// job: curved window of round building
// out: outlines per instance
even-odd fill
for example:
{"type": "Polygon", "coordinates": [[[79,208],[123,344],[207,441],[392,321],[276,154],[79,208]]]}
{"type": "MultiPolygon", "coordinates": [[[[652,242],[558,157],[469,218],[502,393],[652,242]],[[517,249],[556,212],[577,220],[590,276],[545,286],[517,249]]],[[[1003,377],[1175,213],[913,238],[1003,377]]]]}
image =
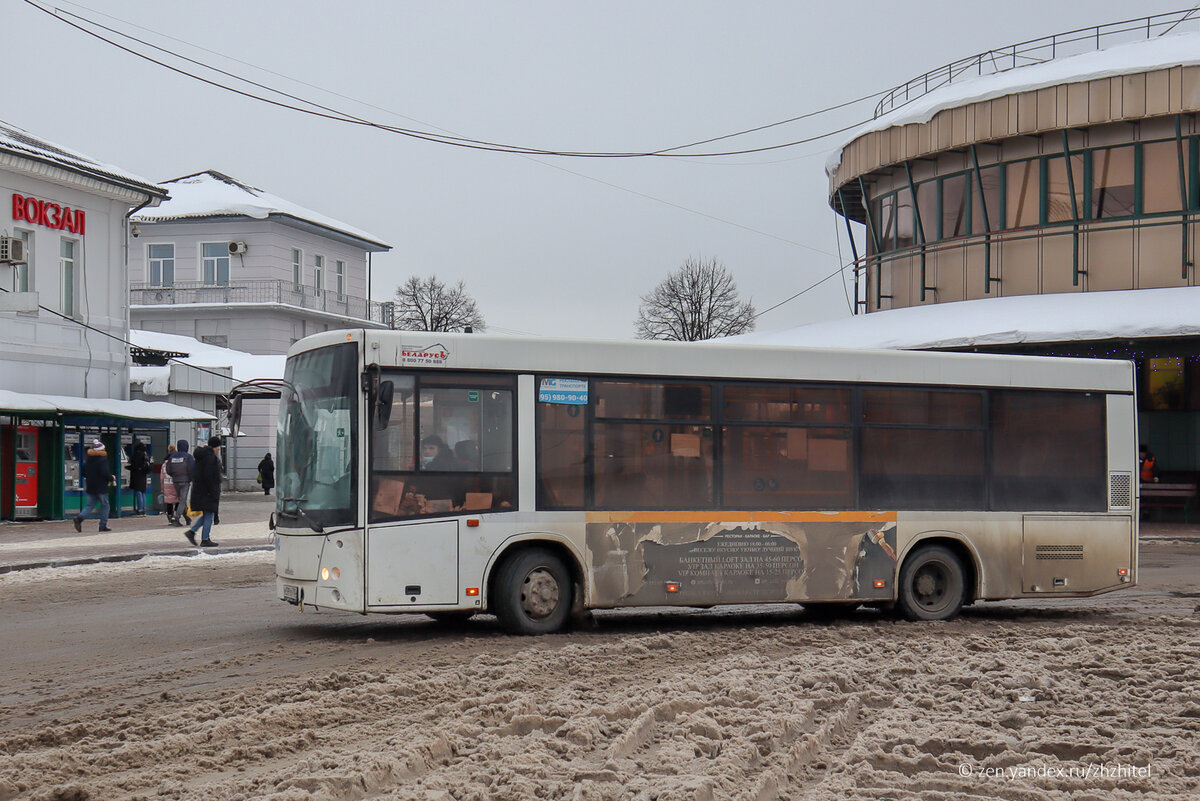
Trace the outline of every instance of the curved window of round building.
{"type": "Polygon", "coordinates": [[[1007,190],[1007,214],[1008,226],[1012,228],[1024,228],[1039,225],[1040,204],[1040,191],[1039,162],[1033,159],[1008,164],[1006,168],[1007,190]]]}
{"type": "Polygon", "coordinates": [[[969,189],[970,181],[966,173],[947,177],[941,180],[941,219],[940,238],[945,239],[963,236],[972,233],[968,226],[970,197],[969,189]]]}
{"type": "Polygon", "coordinates": [[[1149,176],[1150,180],[1143,179],[1144,192],[1143,205],[1143,213],[1148,214],[1179,212],[1182,208],[1182,194],[1180,188],[1180,163],[1182,154],[1183,168],[1186,174],[1190,174],[1194,168],[1186,142],[1182,143],[1173,140],[1143,144],[1142,152],[1143,168],[1143,176],[1149,176]]]}
{"type": "Polygon", "coordinates": [[[1096,219],[1132,217],[1136,212],[1135,149],[1132,145],[1097,150],[1092,153],[1091,218],[1096,219]]]}
{"type": "Polygon", "coordinates": [[[1069,167],[1067,159],[1060,155],[1046,158],[1046,223],[1075,221],[1079,219],[1084,209],[1084,157],[1080,154],[1070,156],[1069,167]]]}

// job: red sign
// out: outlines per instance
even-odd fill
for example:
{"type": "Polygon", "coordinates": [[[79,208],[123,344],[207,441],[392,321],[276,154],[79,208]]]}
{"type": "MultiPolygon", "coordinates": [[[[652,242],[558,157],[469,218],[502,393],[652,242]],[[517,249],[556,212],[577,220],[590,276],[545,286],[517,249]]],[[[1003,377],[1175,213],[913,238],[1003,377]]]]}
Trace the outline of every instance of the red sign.
{"type": "Polygon", "coordinates": [[[23,221],[58,230],[63,230],[83,236],[85,232],[85,212],[81,209],[75,209],[55,203],[13,193],[12,198],[12,216],[15,223],[23,221]]]}

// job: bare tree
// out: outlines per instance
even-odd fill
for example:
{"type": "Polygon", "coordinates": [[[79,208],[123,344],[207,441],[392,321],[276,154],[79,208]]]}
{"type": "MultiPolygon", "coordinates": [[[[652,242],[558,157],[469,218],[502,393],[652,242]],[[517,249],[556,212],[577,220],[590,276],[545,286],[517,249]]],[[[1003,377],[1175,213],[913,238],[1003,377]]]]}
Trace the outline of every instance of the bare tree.
{"type": "Polygon", "coordinates": [[[640,339],[683,341],[696,341],[739,334],[753,330],[755,325],[755,311],[751,301],[740,301],[733,277],[717,259],[703,261],[689,257],[679,269],[671,273],[648,294],[642,297],[635,326],[636,336],[640,339]]]}
{"type": "Polygon", "coordinates": [[[485,328],[484,319],[473,298],[466,292],[464,284],[461,280],[453,287],[449,287],[432,275],[423,280],[415,274],[397,288],[392,327],[396,329],[435,332],[447,332],[468,330],[481,331],[485,328]]]}

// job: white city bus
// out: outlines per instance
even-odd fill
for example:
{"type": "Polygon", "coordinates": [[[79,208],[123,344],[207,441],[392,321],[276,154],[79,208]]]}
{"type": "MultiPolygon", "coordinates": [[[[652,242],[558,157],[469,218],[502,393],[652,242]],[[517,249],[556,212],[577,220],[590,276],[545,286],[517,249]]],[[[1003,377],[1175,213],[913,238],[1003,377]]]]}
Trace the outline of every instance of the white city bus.
{"type": "Polygon", "coordinates": [[[273,518],[278,596],[294,605],[369,613],[421,613],[446,620],[489,611],[513,632],[542,633],[560,629],[573,611],[627,607],[781,603],[895,606],[910,619],[946,619],[979,600],[1088,596],[1133,585],[1137,575],[1137,452],[1134,372],[1129,362],[972,354],[800,349],[733,344],[582,341],[355,330],[315,334],[289,351],[279,420],[277,510],[273,518]]]}

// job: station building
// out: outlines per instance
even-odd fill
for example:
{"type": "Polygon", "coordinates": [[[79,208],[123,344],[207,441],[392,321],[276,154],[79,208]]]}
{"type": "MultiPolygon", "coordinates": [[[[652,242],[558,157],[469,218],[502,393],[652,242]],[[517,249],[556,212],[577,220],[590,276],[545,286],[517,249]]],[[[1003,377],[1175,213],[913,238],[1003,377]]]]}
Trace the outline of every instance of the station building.
{"type": "Polygon", "coordinates": [[[96,438],[104,442],[119,482],[112,492],[114,515],[132,507],[132,494],[125,490],[124,458],[136,435],[148,444],[155,459],[165,454],[169,426],[175,421],[202,421],[211,418],[203,412],[169,403],[129,400],[129,299],[126,260],[126,229],[129,212],[158,204],[168,195],[164,189],[125,171],[37,137],[15,126],[0,123],[0,316],[0,519],[60,518],[79,509],[84,500],[79,471],[89,443],[96,438]]]}
{"type": "Polygon", "coordinates": [[[1200,21],[1189,11],[1068,32],[971,56],[906,82],[883,98],[873,120],[851,132],[827,164],[830,206],[845,219],[855,250],[856,317],[756,336],[758,340],[801,345],[839,344],[1132,359],[1138,372],[1140,436],[1157,455],[1159,471],[1193,473],[1200,470],[1200,285],[1196,264],[1200,226],[1200,21]]]}

